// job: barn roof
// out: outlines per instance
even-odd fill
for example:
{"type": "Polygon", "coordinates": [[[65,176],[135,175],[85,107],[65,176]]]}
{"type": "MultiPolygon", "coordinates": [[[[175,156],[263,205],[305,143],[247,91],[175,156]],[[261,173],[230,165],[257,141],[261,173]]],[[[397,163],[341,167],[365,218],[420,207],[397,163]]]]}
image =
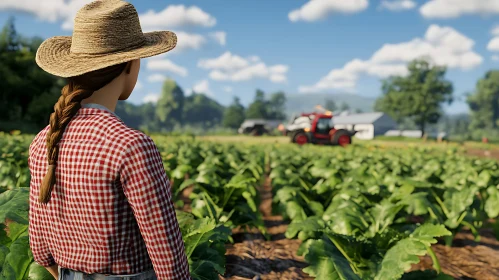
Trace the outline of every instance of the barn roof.
{"type": "Polygon", "coordinates": [[[342,115],[338,115],[333,117],[332,120],[334,124],[371,124],[373,123],[380,118],[385,115],[383,112],[372,112],[370,113],[362,113],[356,114],[342,115]]]}

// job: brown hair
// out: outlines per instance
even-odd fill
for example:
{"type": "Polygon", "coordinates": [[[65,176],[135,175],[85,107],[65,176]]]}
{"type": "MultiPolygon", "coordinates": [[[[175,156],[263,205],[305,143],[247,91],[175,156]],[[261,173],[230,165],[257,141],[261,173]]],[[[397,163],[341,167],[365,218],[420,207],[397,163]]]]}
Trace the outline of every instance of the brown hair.
{"type": "Polygon", "coordinates": [[[130,62],[127,62],[91,72],[78,76],[68,78],[68,83],[62,88],[61,95],[54,107],[54,111],[50,117],[50,128],[46,136],[46,143],[48,155],[48,169],[40,187],[39,202],[46,203],[50,200],[51,193],[56,180],[55,172],[59,148],[58,143],[62,137],[65,128],[76,113],[81,107],[80,101],[90,97],[93,93],[108,84],[121,74],[126,69],[127,73],[130,73],[130,62]]]}

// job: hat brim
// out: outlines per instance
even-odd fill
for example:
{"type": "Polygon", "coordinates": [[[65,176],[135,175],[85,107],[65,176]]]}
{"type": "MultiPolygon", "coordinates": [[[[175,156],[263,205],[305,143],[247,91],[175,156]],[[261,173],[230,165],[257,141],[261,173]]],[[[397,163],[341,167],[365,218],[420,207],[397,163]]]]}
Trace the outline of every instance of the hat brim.
{"type": "Polygon", "coordinates": [[[130,50],[108,54],[99,54],[95,55],[85,54],[74,54],[70,52],[72,39],[72,36],[58,36],[50,38],[43,42],[38,49],[36,55],[36,62],[40,68],[53,75],[65,78],[77,76],[96,70],[123,63],[137,59],[150,57],[170,51],[176,46],[177,40],[175,33],[168,31],[156,31],[144,33],[145,43],[140,47],[130,50]]]}

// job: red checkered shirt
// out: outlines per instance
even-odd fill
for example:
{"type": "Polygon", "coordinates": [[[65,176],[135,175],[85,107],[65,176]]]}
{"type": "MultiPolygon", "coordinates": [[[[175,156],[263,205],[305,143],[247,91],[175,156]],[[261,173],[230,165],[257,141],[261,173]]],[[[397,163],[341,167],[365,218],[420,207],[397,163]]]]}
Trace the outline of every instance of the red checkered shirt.
{"type": "Polygon", "coordinates": [[[63,267],[87,273],[116,274],[134,274],[153,269],[159,279],[190,279],[188,264],[182,239],[171,196],[169,180],[165,172],[160,153],[151,138],[139,131],[129,128],[118,118],[109,111],[93,108],[81,108],[68,125],[59,144],[59,151],[56,172],[56,183],[53,189],[50,202],[46,205],[38,202],[40,184],[48,169],[46,142],[46,136],[49,126],[39,132],[29,147],[29,166],[31,174],[30,191],[29,238],[34,260],[41,265],[47,267],[57,264],[63,267]]]}

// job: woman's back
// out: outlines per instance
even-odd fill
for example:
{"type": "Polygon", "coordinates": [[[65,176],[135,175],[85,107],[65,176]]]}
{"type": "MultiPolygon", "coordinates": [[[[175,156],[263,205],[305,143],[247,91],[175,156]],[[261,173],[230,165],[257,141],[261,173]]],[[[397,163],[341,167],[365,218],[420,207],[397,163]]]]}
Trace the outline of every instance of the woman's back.
{"type": "Polygon", "coordinates": [[[183,244],[171,200],[169,184],[160,155],[153,141],[146,134],[128,127],[112,113],[102,109],[90,108],[80,108],[67,126],[58,145],[58,153],[55,182],[49,203],[45,204],[38,202],[40,186],[48,168],[47,157],[46,136],[49,129],[49,125],[37,135],[30,147],[29,163],[32,176],[31,180],[30,217],[30,243],[35,260],[46,267],[56,263],[60,266],[87,273],[118,274],[136,274],[153,268],[160,279],[188,279],[188,267],[184,252],[183,244]]]}

